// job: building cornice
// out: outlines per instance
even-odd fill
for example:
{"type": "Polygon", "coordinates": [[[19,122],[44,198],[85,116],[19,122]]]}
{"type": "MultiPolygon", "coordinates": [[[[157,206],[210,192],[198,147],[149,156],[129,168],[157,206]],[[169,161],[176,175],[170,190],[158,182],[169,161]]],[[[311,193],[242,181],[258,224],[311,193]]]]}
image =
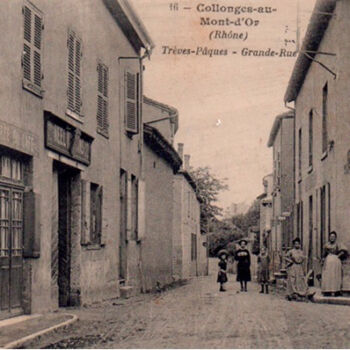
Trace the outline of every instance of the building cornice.
{"type": "Polygon", "coordinates": [[[309,69],[312,63],[312,59],[317,55],[317,51],[323,38],[336,6],[336,0],[317,0],[309,23],[301,49],[301,51],[298,56],[290,79],[288,85],[284,98],[285,103],[295,101],[303,84],[309,69]],[[306,52],[309,57],[308,58],[305,54],[306,52]]]}

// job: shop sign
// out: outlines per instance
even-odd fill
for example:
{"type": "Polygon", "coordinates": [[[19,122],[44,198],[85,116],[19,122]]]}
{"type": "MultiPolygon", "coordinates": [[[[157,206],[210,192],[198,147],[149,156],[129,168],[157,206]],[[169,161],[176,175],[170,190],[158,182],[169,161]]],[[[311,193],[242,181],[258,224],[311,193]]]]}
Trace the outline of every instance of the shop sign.
{"type": "Polygon", "coordinates": [[[7,123],[3,121],[0,121],[0,144],[5,146],[9,148],[17,150],[26,154],[38,156],[39,152],[39,144],[36,136],[31,133],[21,129],[13,125],[7,123]]]}
{"type": "Polygon", "coordinates": [[[91,160],[91,146],[93,139],[92,137],[84,133],[79,129],[54,116],[50,113],[46,113],[45,126],[45,146],[48,148],[86,165],[89,165],[91,160]]]}

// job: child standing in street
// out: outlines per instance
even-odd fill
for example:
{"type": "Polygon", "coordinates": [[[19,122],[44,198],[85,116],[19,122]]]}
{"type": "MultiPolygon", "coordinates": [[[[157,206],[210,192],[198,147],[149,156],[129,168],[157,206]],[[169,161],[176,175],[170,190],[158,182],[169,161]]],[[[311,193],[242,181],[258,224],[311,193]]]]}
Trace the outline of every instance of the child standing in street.
{"type": "Polygon", "coordinates": [[[220,287],[219,291],[221,292],[225,292],[226,291],[224,287],[225,283],[228,281],[227,276],[226,270],[227,268],[227,262],[228,252],[225,250],[220,250],[218,254],[219,259],[220,259],[218,264],[219,268],[217,279],[217,282],[220,283],[220,287]]]}
{"type": "Polygon", "coordinates": [[[261,290],[260,293],[264,293],[264,288],[267,295],[269,292],[268,288],[269,278],[269,264],[270,260],[265,247],[262,247],[260,253],[258,257],[258,282],[261,286],[261,290]]]}

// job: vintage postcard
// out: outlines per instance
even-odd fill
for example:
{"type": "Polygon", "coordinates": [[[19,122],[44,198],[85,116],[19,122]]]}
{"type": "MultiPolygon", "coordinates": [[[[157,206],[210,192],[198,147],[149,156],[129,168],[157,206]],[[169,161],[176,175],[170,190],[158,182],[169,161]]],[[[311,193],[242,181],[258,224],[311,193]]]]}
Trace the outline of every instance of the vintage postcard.
{"type": "Polygon", "coordinates": [[[181,348],[350,348],[350,97],[350,1],[344,0],[0,0],[1,53],[0,60],[0,348],[181,348]]]}

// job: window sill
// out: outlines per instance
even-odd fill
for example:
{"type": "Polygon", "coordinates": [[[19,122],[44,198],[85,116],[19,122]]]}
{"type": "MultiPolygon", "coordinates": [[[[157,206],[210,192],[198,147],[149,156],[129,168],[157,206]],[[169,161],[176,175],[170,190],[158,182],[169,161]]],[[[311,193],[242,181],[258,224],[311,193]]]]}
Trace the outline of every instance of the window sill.
{"type": "Polygon", "coordinates": [[[24,89],[30,92],[40,98],[44,98],[43,97],[44,90],[40,89],[41,88],[35,85],[31,82],[27,81],[28,80],[23,79],[22,84],[23,89],[24,89]]]}
{"type": "Polygon", "coordinates": [[[97,129],[97,131],[96,129],[97,133],[107,139],[109,139],[109,135],[108,132],[101,129],[97,129]]]}
{"type": "Polygon", "coordinates": [[[313,167],[314,166],[310,165],[307,172],[308,172],[308,174],[312,173],[313,169],[313,167]]]}
{"type": "Polygon", "coordinates": [[[323,152],[323,153],[321,157],[321,161],[322,161],[327,158],[328,154],[328,151],[327,151],[323,152]]]}
{"type": "Polygon", "coordinates": [[[66,111],[66,115],[79,122],[79,123],[83,124],[83,120],[82,116],[68,109],[66,111]]]}

